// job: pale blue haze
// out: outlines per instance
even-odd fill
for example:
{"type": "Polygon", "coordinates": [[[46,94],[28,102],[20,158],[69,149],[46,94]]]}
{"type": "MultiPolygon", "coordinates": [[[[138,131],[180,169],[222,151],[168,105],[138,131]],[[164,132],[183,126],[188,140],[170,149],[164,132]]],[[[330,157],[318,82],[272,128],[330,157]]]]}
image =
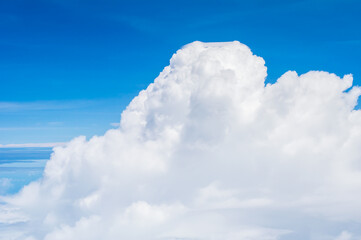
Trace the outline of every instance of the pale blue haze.
{"type": "Polygon", "coordinates": [[[51,148],[2,148],[0,151],[0,195],[11,194],[17,192],[26,184],[41,177],[47,160],[49,159],[51,152],[51,148]]]}

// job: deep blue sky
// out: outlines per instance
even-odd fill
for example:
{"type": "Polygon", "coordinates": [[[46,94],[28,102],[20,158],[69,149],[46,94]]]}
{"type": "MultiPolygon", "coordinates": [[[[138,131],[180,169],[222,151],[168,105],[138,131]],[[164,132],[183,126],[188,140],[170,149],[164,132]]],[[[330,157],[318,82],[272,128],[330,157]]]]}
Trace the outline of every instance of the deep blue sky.
{"type": "Polygon", "coordinates": [[[12,143],[65,141],[77,135],[86,135],[101,134],[110,127],[110,123],[119,121],[120,113],[132,97],[154,80],[176,50],[188,43],[196,40],[205,41],[230,41],[237,40],[248,45],[254,53],[265,59],[269,75],[267,81],[273,82],[287,70],[296,70],[299,74],[312,70],[322,70],[332,72],[338,75],[354,73],[354,83],[361,86],[361,3],[357,1],[284,1],[280,0],[272,1],[194,1],[177,0],[173,1],[57,0],[2,0],[0,6],[0,144],[12,143]]]}

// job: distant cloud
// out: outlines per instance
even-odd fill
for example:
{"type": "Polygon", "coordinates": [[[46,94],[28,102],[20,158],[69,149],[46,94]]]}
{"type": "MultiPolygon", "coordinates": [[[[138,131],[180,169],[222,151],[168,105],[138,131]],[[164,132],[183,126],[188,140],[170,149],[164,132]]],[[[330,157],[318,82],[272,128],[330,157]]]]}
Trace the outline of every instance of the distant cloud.
{"type": "Polygon", "coordinates": [[[0,148],[21,148],[34,147],[32,148],[39,147],[50,147],[63,146],[66,144],[63,142],[54,142],[52,143],[32,143],[14,144],[0,144],[0,148]]]}
{"type": "Polygon", "coordinates": [[[341,77],[325,72],[313,71],[300,75],[292,71],[287,72],[273,84],[264,84],[267,73],[264,60],[252,54],[248,47],[238,42],[220,43],[208,43],[194,42],[179,50],[156,79],[130,103],[122,114],[119,128],[110,130],[103,136],[96,136],[87,141],[84,137],[75,138],[64,146],[56,147],[46,166],[43,179],[28,185],[18,195],[2,198],[4,211],[0,209],[0,218],[9,229],[13,229],[14,239],[49,240],[98,240],[125,239],[129,240],[178,239],[247,240],[305,239],[349,240],[360,234],[361,230],[344,231],[361,220],[361,110],[354,110],[361,91],[359,87],[352,86],[352,75],[341,77]],[[16,219],[25,224],[15,225],[16,219]]]}
{"type": "Polygon", "coordinates": [[[110,123],[111,126],[115,127],[119,127],[120,125],[120,123],[110,123]]]}
{"type": "Polygon", "coordinates": [[[7,178],[0,178],[0,195],[5,194],[8,188],[10,188],[12,185],[11,179],[7,178]]]}

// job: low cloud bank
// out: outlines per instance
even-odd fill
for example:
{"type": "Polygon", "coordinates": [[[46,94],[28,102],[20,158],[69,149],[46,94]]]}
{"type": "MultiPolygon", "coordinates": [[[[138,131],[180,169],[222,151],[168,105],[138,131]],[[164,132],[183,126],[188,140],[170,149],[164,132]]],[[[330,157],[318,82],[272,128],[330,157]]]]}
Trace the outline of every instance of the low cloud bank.
{"type": "Polygon", "coordinates": [[[354,109],[361,91],[359,87],[352,87],[352,75],[341,77],[325,72],[313,71],[299,76],[296,72],[288,71],[273,84],[264,84],[267,73],[264,60],[252,54],[248,47],[238,42],[218,43],[194,42],[184,47],[173,56],[170,63],[147,89],[139,93],[122,114],[119,128],[110,130],[103,136],[95,136],[88,141],[83,137],[78,137],[64,146],[56,147],[47,165],[42,179],[27,186],[17,195],[2,198],[3,204],[0,210],[0,239],[53,240],[173,239],[256,240],[295,239],[358,239],[361,233],[358,224],[361,220],[361,111],[354,109]]]}

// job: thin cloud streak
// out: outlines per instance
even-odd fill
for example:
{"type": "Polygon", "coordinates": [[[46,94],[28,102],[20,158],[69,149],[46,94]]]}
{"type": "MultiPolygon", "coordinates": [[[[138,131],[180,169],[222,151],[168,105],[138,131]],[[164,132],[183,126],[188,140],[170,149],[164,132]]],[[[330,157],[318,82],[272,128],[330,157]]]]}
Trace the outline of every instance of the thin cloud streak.
{"type": "Polygon", "coordinates": [[[0,148],[51,148],[59,146],[63,146],[67,143],[63,142],[52,142],[48,143],[31,143],[13,144],[0,144],[0,148]]]}

